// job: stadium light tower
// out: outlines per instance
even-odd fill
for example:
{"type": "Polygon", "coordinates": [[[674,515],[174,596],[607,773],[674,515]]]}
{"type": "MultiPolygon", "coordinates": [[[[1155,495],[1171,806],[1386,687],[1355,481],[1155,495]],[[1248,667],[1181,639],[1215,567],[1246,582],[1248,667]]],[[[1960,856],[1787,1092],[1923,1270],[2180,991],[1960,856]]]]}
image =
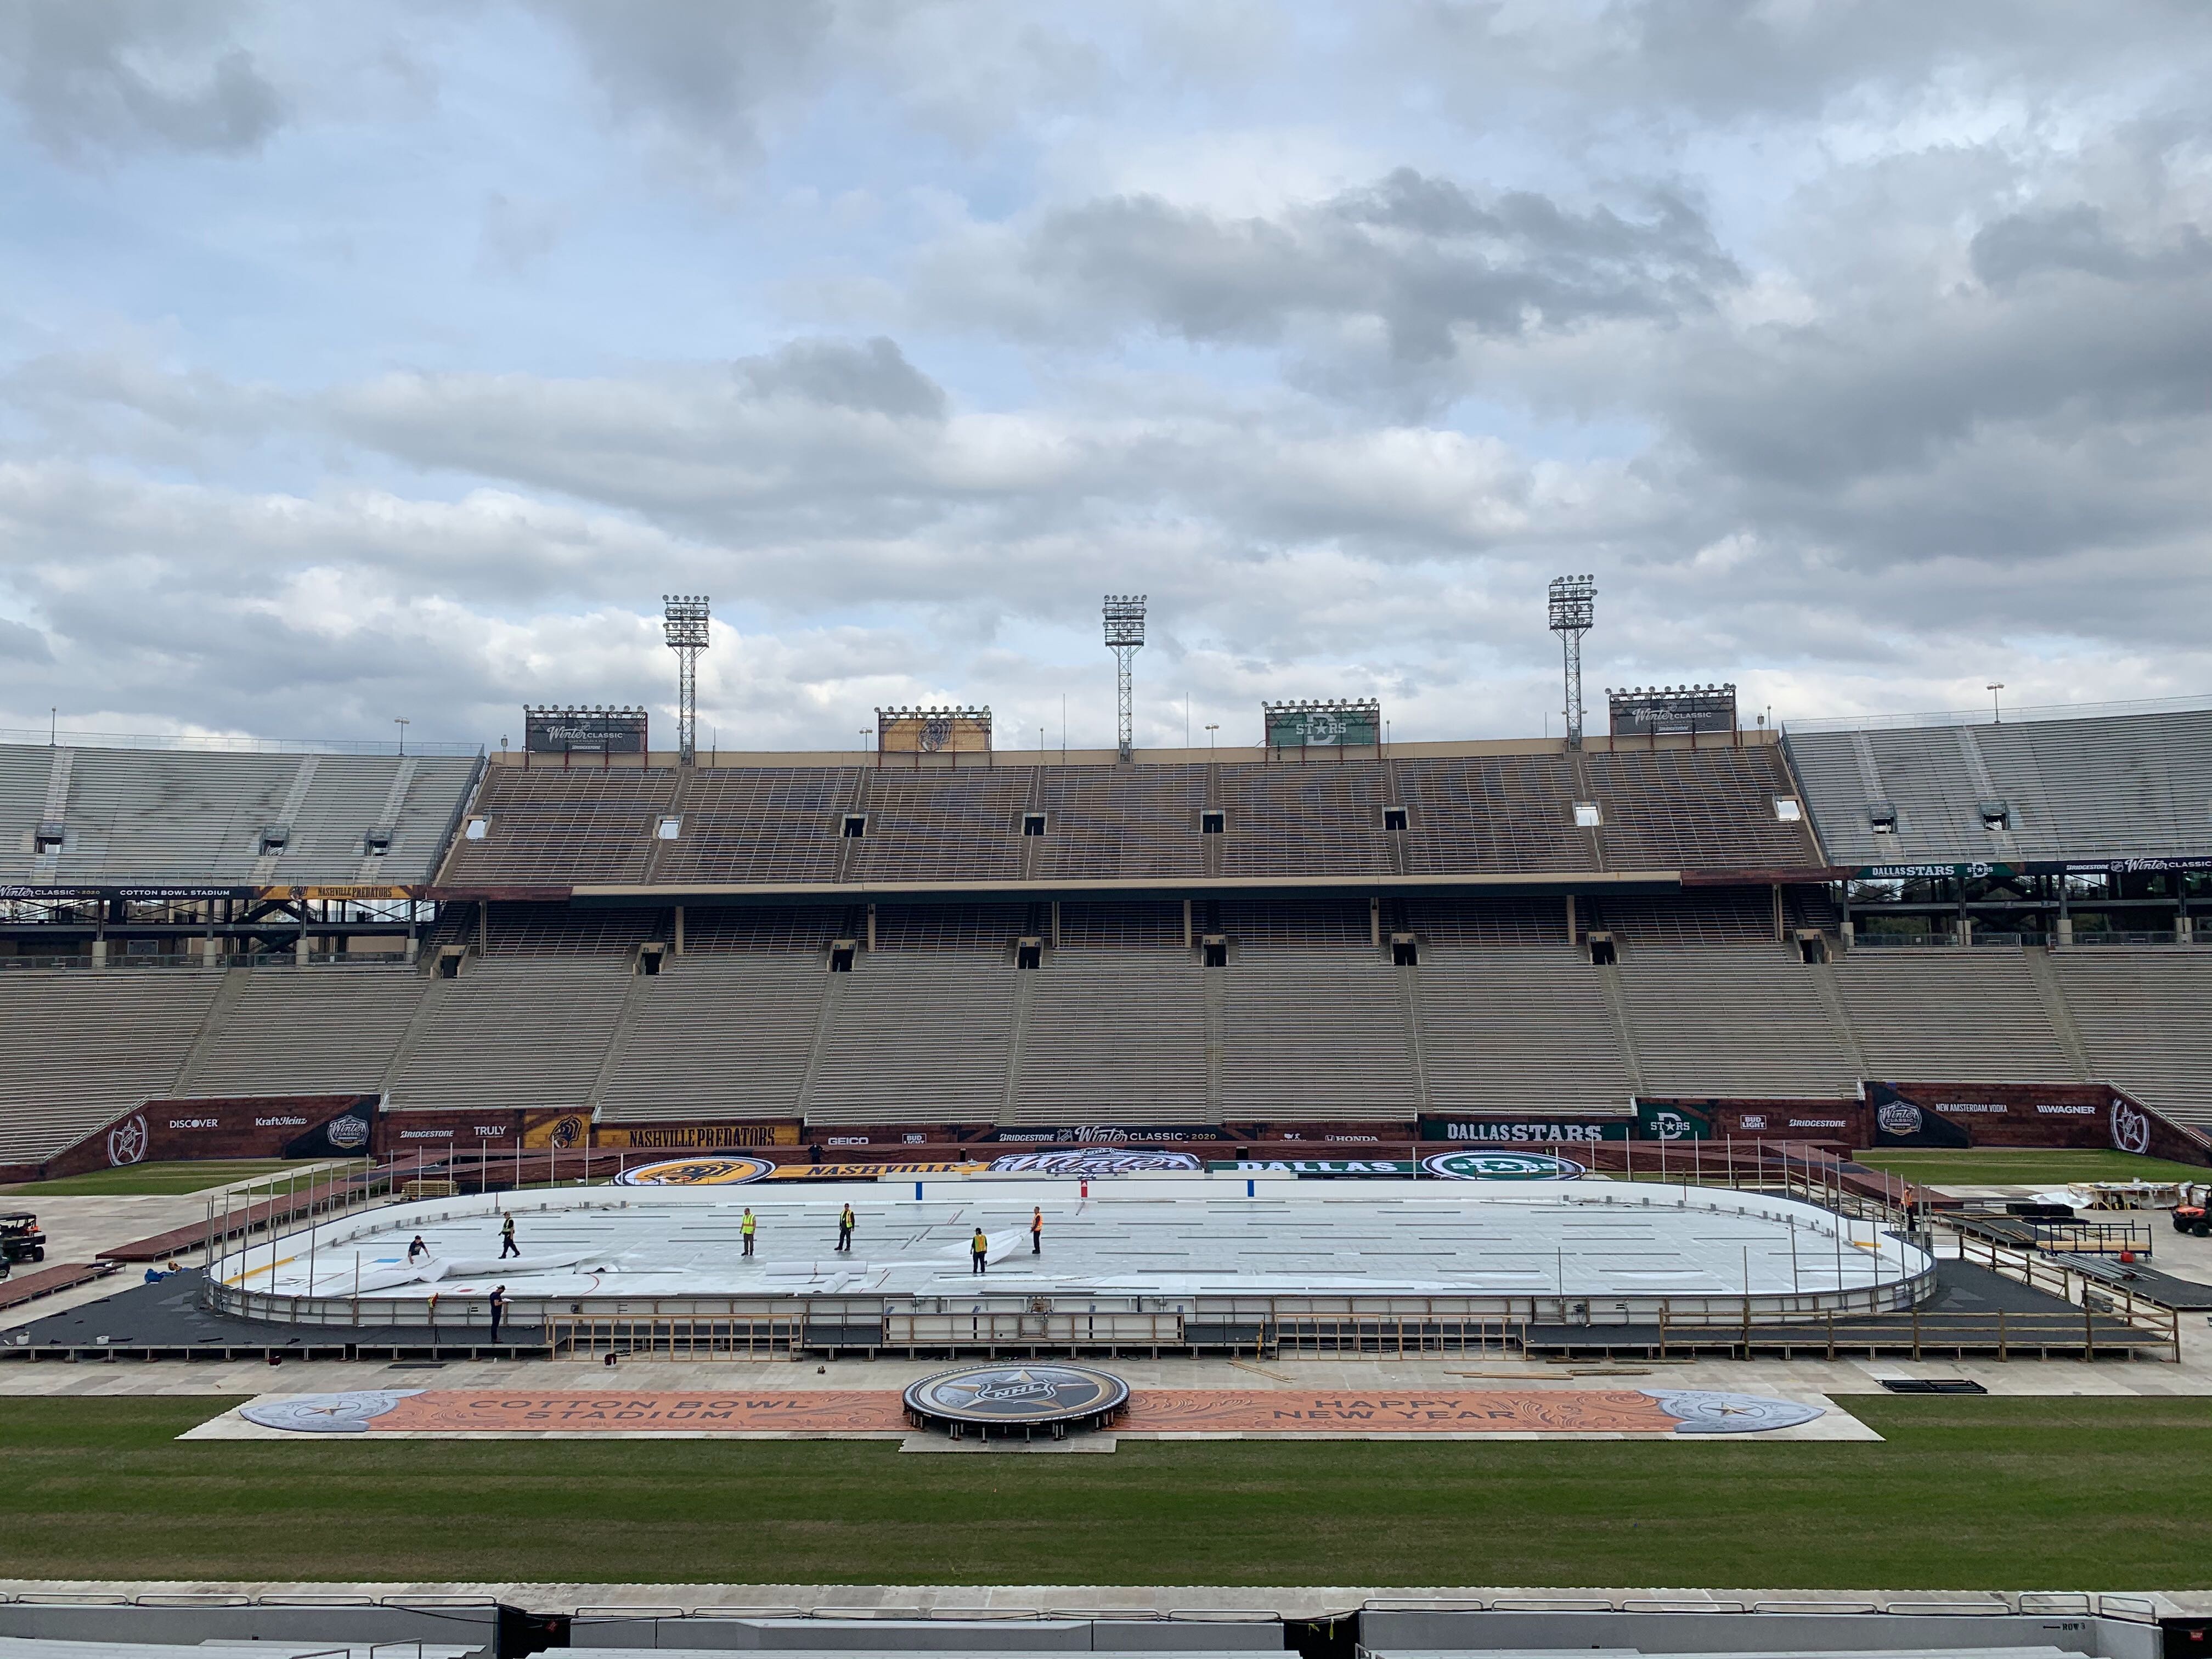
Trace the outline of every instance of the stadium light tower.
{"type": "Polygon", "coordinates": [[[709,645],[709,596],[702,595],[664,595],[664,633],[666,645],[678,653],[679,665],[678,765],[689,767],[696,763],[696,655],[709,645]]]}
{"type": "Polygon", "coordinates": [[[1104,643],[1114,653],[1117,663],[1117,752],[1119,760],[1127,762],[1133,758],[1133,669],[1134,653],[1144,646],[1146,598],[1143,595],[1109,595],[1105,596],[1103,607],[1104,643]]]}
{"type": "Polygon", "coordinates": [[[1583,710],[1582,690],[1581,652],[1583,638],[1594,624],[1595,582],[1592,574],[1557,577],[1549,585],[1549,629],[1562,637],[1565,679],[1565,747],[1571,751],[1581,749],[1583,741],[1583,710]]]}

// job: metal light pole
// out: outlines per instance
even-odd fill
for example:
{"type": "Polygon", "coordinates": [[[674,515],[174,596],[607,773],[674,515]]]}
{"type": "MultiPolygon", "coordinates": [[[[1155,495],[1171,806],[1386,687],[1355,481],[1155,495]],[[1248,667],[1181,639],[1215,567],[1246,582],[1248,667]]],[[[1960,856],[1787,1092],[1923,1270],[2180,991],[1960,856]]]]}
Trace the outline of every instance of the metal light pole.
{"type": "Polygon", "coordinates": [[[696,655],[709,645],[709,596],[701,595],[664,595],[664,638],[668,647],[677,653],[679,661],[678,765],[688,767],[696,764],[696,655]]]}
{"type": "Polygon", "coordinates": [[[2002,723],[2001,708],[1998,694],[2004,689],[2004,683],[1988,683],[1985,687],[1992,695],[1993,723],[2002,723]]]}
{"type": "Polygon", "coordinates": [[[1583,746],[1583,719],[1581,653],[1583,638],[1594,624],[1595,582],[1592,574],[1554,578],[1549,588],[1548,625],[1562,640],[1565,681],[1565,748],[1577,751],[1583,746]]]}
{"type": "Polygon", "coordinates": [[[1134,654],[1145,643],[1146,597],[1140,595],[1106,595],[1103,604],[1104,643],[1115,657],[1117,667],[1117,757],[1122,763],[1133,758],[1133,669],[1134,654]]]}
{"type": "Polygon", "coordinates": [[[400,757],[404,757],[404,744],[406,729],[412,723],[409,717],[394,717],[394,724],[399,727],[398,752],[400,757]]]}

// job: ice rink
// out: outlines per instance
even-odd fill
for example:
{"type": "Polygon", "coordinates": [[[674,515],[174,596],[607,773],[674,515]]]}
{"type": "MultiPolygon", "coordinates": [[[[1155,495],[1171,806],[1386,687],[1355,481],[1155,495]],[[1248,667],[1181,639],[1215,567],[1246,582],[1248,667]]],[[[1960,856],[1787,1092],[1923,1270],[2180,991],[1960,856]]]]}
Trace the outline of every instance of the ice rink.
{"type": "Polygon", "coordinates": [[[429,1294],[483,1295],[499,1284],[517,1297],[1031,1295],[1056,1297],[1387,1296],[1563,1297],[1590,1300],[1744,1296],[1778,1299],[1874,1290],[1925,1273],[1926,1254],[1874,1226],[1777,1195],[1638,1182],[1510,1183],[1389,1181],[1246,1181],[1196,1176],[1094,1182],[1086,1198],[1073,1181],[978,1179],[873,1184],[655,1191],[606,1187],[413,1203],[322,1226],[232,1258],[220,1276],[240,1288],[287,1296],[421,1298],[429,1294]],[[835,1252],[837,1212],[849,1201],[857,1218],[851,1253],[835,1252]],[[499,1259],[503,1208],[514,1210],[519,1257],[499,1259]],[[749,1205],[758,1218],[755,1255],[741,1254],[741,1216],[749,1205]],[[973,1273],[969,1247],[978,1228],[988,1239],[988,1273],[973,1273]],[[1044,1212],[1043,1251],[1033,1255],[1028,1230],[1033,1205],[1044,1212]],[[410,1264],[407,1247],[419,1233],[428,1255],[410,1264]]]}

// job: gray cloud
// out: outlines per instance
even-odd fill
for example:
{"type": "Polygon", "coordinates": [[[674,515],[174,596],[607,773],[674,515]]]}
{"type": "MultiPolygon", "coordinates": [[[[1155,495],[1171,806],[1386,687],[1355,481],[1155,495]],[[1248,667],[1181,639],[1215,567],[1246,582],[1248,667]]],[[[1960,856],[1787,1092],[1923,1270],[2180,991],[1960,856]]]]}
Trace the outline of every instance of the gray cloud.
{"type": "Polygon", "coordinates": [[[943,387],[913,368],[894,340],[878,337],[861,343],[816,339],[792,343],[773,355],[742,360],[734,366],[738,379],[756,396],[765,398],[793,397],[820,405],[893,416],[942,420],[948,406],[943,387]]]}
{"type": "Polygon", "coordinates": [[[2002,288],[2045,272],[2072,272],[2122,282],[2148,278],[2197,278],[2212,270],[2212,242],[2195,223],[2183,226],[2164,246],[2147,251],[2132,246],[2117,233],[2104,210],[2087,204],[2008,215],[1982,228],[1969,244],[1972,269],[1984,283],[2002,288]]]}
{"type": "MultiPolygon", "coordinates": [[[[1274,342],[1299,322],[1376,325],[1395,359],[1411,365],[1452,357],[1462,333],[1510,337],[1624,317],[1664,322],[1705,309],[1741,275],[1697,209],[1674,195],[1650,192],[1636,217],[1601,206],[1577,211],[1527,191],[1481,198],[1455,182],[1401,167],[1370,185],[1268,217],[1236,218],[1146,197],[1115,197],[1048,214],[1023,236],[1012,258],[1040,290],[1033,311],[1076,319],[1106,315],[1139,321],[1194,342],[1274,342]]],[[[950,283],[945,301],[960,303],[950,283]]]]}
{"type": "Polygon", "coordinates": [[[234,31],[246,8],[229,0],[10,0],[0,11],[0,85],[43,143],[64,154],[119,151],[154,146],[233,155],[256,149],[286,119],[288,101],[260,70],[253,53],[234,42],[234,31]]]}
{"type": "Polygon", "coordinates": [[[729,3],[729,0],[635,0],[614,7],[595,0],[525,0],[532,8],[572,37],[589,75],[618,118],[658,125],[678,140],[728,155],[750,155],[758,144],[762,110],[810,88],[823,68],[820,54],[835,21],[828,0],[774,0],[769,4],[729,3]]]}
{"type": "Polygon", "coordinates": [[[2201,14],[2191,0],[2113,0],[2089,8],[2065,0],[1829,0],[1815,3],[1769,3],[1765,0],[1596,0],[1595,3],[1509,8],[1484,1],[1438,0],[1378,11],[1372,39],[1378,59],[1410,80],[1443,88],[1462,117],[1487,128],[1503,102],[1523,118],[1549,101],[1552,118],[1598,125],[1687,112],[1701,121],[1812,115],[1850,98],[1920,97],[1936,88],[1975,94],[2005,87],[2081,88],[2093,77],[2185,76],[2206,54],[2201,14]]]}

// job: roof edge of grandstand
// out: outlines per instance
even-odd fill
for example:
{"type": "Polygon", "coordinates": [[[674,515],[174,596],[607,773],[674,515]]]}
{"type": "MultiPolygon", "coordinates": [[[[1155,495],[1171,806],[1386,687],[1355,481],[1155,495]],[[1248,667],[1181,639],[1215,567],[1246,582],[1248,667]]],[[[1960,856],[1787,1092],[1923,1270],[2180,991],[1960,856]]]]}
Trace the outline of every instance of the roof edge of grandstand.
{"type": "MultiPolygon", "coordinates": [[[[699,769],[868,768],[885,770],[977,769],[993,766],[1260,764],[1299,760],[1326,765],[1343,760],[1452,758],[1506,755],[1558,755],[1566,751],[1562,737],[1420,741],[1400,739],[1378,746],[1304,748],[1230,745],[1135,750],[1126,763],[1114,749],[1031,748],[927,755],[847,749],[830,750],[696,750],[699,769]]],[[[1750,727],[1735,733],[1670,734],[1618,739],[1600,732],[1584,738],[1588,752],[1755,747],[1780,741],[1778,732],[1750,727]]],[[[568,770],[673,769],[679,763],[676,750],[657,750],[643,755],[577,755],[565,763],[568,770]]],[[[489,754],[489,763],[520,769],[563,770],[562,757],[505,750],[489,754]]]]}
{"type": "Polygon", "coordinates": [[[2212,693],[2173,697],[2073,704],[2030,705],[1995,709],[1932,711],[1784,721],[1784,734],[1812,734],[1900,728],[1991,725],[2114,718],[2160,714],[2212,711],[2212,693]]]}
{"type": "MultiPolygon", "coordinates": [[[[1680,890],[1685,878],[1674,871],[1532,872],[1489,875],[1347,874],[1310,877],[1164,877],[1126,878],[752,884],[591,884],[542,887],[446,885],[430,890],[440,900],[571,903],[588,907],[679,904],[833,904],[913,899],[940,903],[1046,899],[1177,899],[1210,893],[1467,896],[1553,896],[1594,893],[1662,894],[1680,890]]],[[[1790,873],[1791,881],[1819,878],[1802,872],[1790,873]]]]}
{"type": "Polygon", "coordinates": [[[393,739],[315,739],[265,738],[222,734],[142,734],[67,732],[37,732],[33,730],[0,728],[0,746],[119,750],[158,750],[202,753],[277,755],[301,754],[437,757],[477,757],[486,752],[483,744],[410,739],[404,747],[393,739]]]}

